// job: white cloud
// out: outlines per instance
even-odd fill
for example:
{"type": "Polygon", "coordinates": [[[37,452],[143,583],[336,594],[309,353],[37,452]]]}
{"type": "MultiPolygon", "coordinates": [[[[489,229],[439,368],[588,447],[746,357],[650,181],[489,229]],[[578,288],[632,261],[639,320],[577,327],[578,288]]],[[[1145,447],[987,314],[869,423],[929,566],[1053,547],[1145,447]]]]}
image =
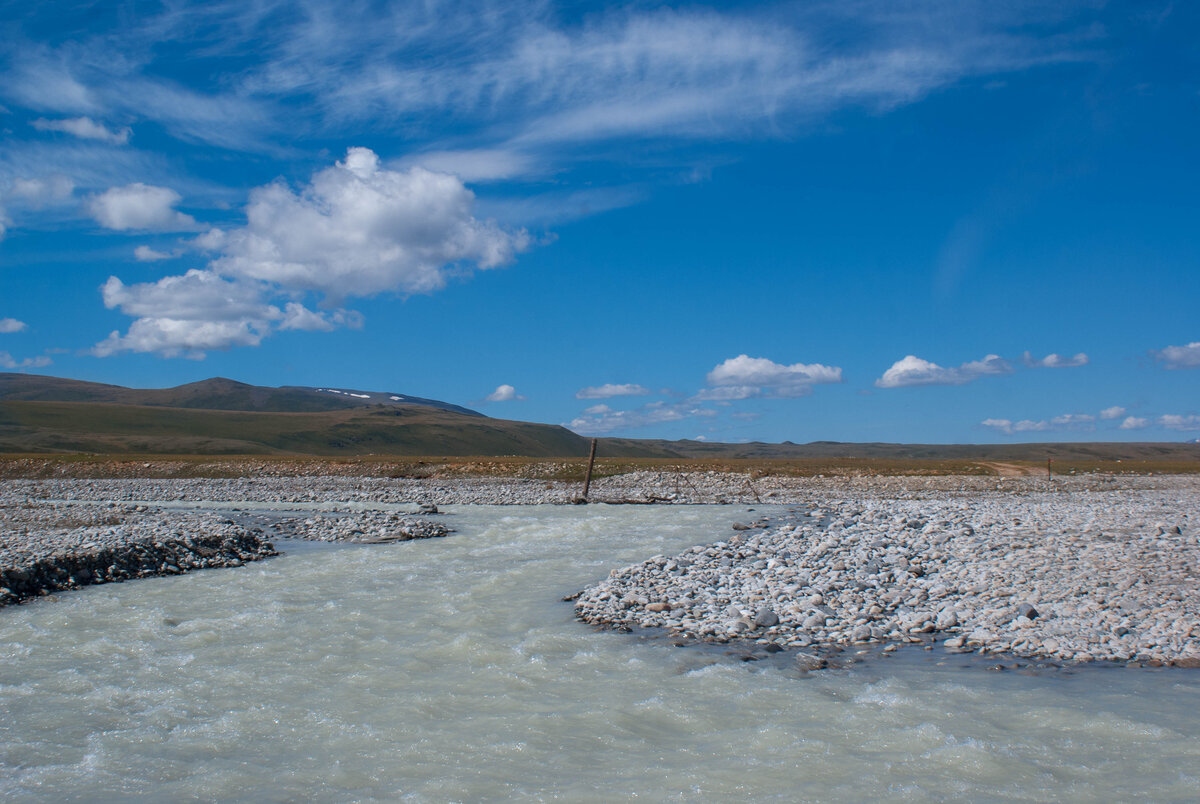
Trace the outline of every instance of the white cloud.
{"type": "Polygon", "coordinates": [[[168,276],[156,282],[126,286],[116,277],[110,277],[102,288],[104,306],[137,318],[123,337],[117,330],[91,349],[93,355],[104,357],[126,351],[157,353],[166,357],[184,356],[200,360],[206,351],[228,349],[235,346],[256,346],[270,333],[272,324],[286,317],[279,308],[263,302],[263,288],[256,283],[226,280],[209,271],[192,270],[181,276],[168,276]]]}
{"type": "Polygon", "coordinates": [[[585,387],[576,392],[575,399],[601,399],[622,396],[642,396],[651,394],[652,390],[637,384],[604,384],[599,386],[585,387]]]}
{"type": "Polygon", "coordinates": [[[1200,368],[1200,342],[1192,342],[1182,346],[1169,346],[1161,350],[1153,352],[1156,358],[1164,362],[1167,369],[1183,369],[1200,368]]]}
{"type": "Polygon", "coordinates": [[[757,386],[733,385],[702,389],[694,396],[697,401],[707,401],[726,402],[761,397],[763,393],[763,389],[757,386]]]}
{"type": "Polygon", "coordinates": [[[78,138],[94,140],[116,145],[123,145],[127,143],[132,132],[129,126],[113,131],[85,116],[75,118],[52,120],[41,118],[32,121],[31,125],[39,131],[58,131],[68,133],[78,138]]]}
{"type": "Polygon", "coordinates": [[[1094,429],[1095,417],[1088,414],[1063,414],[1047,420],[1031,420],[1027,419],[1014,422],[1010,419],[994,418],[985,419],[981,425],[1009,434],[1028,432],[1044,432],[1060,430],[1089,430],[1094,429]]]}
{"type": "Polygon", "coordinates": [[[617,431],[627,431],[658,424],[679,421],[689,418],[700,417],[706,418],[718,415],[716,411],[695,406],[689,403],[669,404],[660,400],[633,410],[615,411],[603,406],[596,406],[585,411],[584,414],[563,425],[582,435],[595,435],[617,431]]]}
{"type": "Polygon", "coordinates": [[[1056,353],[1051,353],[1040,359],[1034,357],[1030,351],[1026,351],[1023,356],[1023,360],[1026,366],[1033,367],[1052,368],[1075,367],[1083,366],[1089,364],[1089,357],[1084,353],[1079,353],[1073,356],[1063,356],[1056,353]]]}
{"type": "Polygon", "coordinates": [[[1193,431],[1200,430],[1200,416],[1194,415],[1185,415],[1167,414],[1158,417],[1158,424],[1167,429],[1183,431],[1193,431]]]}
{"type": "Polygon", "coordinates": [[[487,182],[529,175],[539,171],[539,161],[517,151],[502,149],[469,149],[457,151],[448,150],[424,152],[404,160],[402,164],[419,166],[435,172],[453,174],[465,182],[487,182]]]}
{"type": "Polygon", "coordinates": [[[981,360],[967,362],[956,368],[946,368],[912,355],[909,355],[893,364],[874,384],[881,388],[894,388],[924,385],[962,385],[983,376],[992,376],[1012,373],[1013,369],[1010,363],[997,355],[989,354],[981,360]]]}
{"type": "Polygon", "coordinates": [[[1131,416],[1128,416],[1121,424],[1119,429],[1126,430],[1144,429],[1150,425],[1150,419],[1131,416]]]}
{"type": "Polygon", "coordinates": [[[788,365],[776,363],[766,358],[752,358],[744,353],[715,366],[707,375],[706,379],[710,388],[703,390],[696,395],[697,400],[729,401],[759,396],[782,397],[797,397],[811,393],[812,386],[817,384],[840,383],[842,379],[842,369],[821,364],[807,364],[799,363],[788,365]]]}
{"type": "Polygon", "coordinates": [[[1099,418],[1103,420],[1115,420],[1125,415],[1127,411],[1123,406],[1113,406],[1100,411],[1099,418]]]}
{"type": "Polygon", "coordinates": [[[1050,424],[1058,428],[1085,428],[1090,429],[1096,420],[1094,416],[1087,414],[1066,414],[1054,417],[1050,421],[1050,424]]]}
{"type": "Polygon", "coordinates": [[[38,368],[50,365],[52,361],[49,357],[43,356],[18,360],[6,351],[0,351],[0,368],[11,370],[17,370],[29,368],[38,368]]]}
{"type": "Polygon", "coordinates": [[[122,187],[114,187],[87,200],[86,207],[90,215],[105,228],[121,231],[125,230],[184,231],[196,228],[196,221],[190,216],[172,209],[182,199],[179,194],[169,188],[146,185],[138,182],[122,187]]]}
{"type": "Polygon", "coordinates": [[[360,329],[363,325],[363,316],[355,310],[338,310],[331,312],[315,312],[296,302],[288,302],[285,307],[283,316],[278,326],[278,330],[300,330],[328,332],[340,328],[360,329]]]}
{"type": "Polygon", "coordinates": [[[13,180],[10,195],[15,198],[20,199],[34,208],[39,208],[55,204],[60,204],[71,200],[75,187],[74,182],[65,175],[56,174],[40,178],[17,178],[13,180]]]}
{"type": "Polygon", "coordinates": [[[1015,422],[1005,419],[988,418],[980,423],[984,426],[999,430],[1008,434],[1024,432],[1042,432],[1052,429],[1052,425],[1045,421],[1023,420],[1015,422]]]}
{"type": "Polygon", "coordinates": [[[254,190],[247,210],[248,226],[225,232],[219,245],[220,256],[210,266],[219,273],[274,282],[288,289],[320,291],[330,298],[371,295],[382,292],[427,293],[443,288],[449,275],[466,272],[468,264],[484,270],[509,263],[530,242],[524,232],[511,233],[471,216],[474,196],[458,178],[415,167],[403,172],[380,169],[377,156],[367,148],[350,148],[344,161],[315,174],[310,185],[298,194],[280,182],[254,190]]]}
{"type": "Polygon", "coordinates": [[[151,262],[171,259],[175,256],[170,253],[158,251],[146,245],[138,245],[133,252],[136,260],[142,262],[151,262]]]}
{"type": "Polygon", "coordinates": [[[492,402],[501,402],[519,400],[523,400],[526,398],[518,394],[514,386],[507,384],[501,384],[490,394],[485,397],[485,401],[492,402]]]}
{"type": "Polygon", "coordinates": [[[27,328],[26,323],[16,319],[10,318],[0,318],[0,334],[8,334],[22,331],[27,328]]]}
{"type": "MultiPolygon", "coordinates": [[[[139,317],[125,337],[115,333],[95,348],[96,355],[128,350],[195,357],[207,349],[258,345],[271,330],[320,330],[361,326],[362,316],[352,311],[314,312],[294,300],[309,290],[323,293],[327,301],[387,291],[404,293],[431,292],[443,286],[450,275],[466,273],[469,265],[491,269],[511,260],[529,241],[524,232],[510,233],[470,215],[474,196],[457,178],[416,168],[401,173],[380,168],[376,155],[367,148],[350,148],[344,161],[317,173],[309,186],[297,194],[280,182],[252,191],[245,227],[226,231],[212,229],[192,239],[190,247],[216,252],[207,269],[128,288],[114,276],[105,287],[105,305],[139,317]],[[238,304],[208,304],[212,294],[238,297],[238,304]],[[282,310],[266,300],[278,296],[291,297],[282,310]],[[185,306],[183,313],[167,314],[162,307],[185,306]]],[[[91,201],[98,219],[112,228],[166,228],[179,195],[168,189],[133,185],[111,190],[91,201]]],[[[143,261],[172,256],[142,245],[134,254],[143,261]]]]}

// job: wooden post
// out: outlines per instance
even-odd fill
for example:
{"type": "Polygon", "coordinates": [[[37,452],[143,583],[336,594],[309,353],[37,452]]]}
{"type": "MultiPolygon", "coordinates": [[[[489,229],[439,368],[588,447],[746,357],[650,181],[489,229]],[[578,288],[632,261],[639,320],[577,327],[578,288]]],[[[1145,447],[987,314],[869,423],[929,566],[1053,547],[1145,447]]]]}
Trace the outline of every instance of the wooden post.
{"type": "Polygon", "coordinates": [[[586,471],[582,496],[582,500],[586,502],[588,497],[593,468],[596,456],[597,446],[597,439],[591,439],[590,452],[586,471]]]}
{"type": "Polygon", "coordinates": [[[1048,458],[1047,463],[1047,476],[1048,480],[1052,480],[1052,458],[1048,458]]]}

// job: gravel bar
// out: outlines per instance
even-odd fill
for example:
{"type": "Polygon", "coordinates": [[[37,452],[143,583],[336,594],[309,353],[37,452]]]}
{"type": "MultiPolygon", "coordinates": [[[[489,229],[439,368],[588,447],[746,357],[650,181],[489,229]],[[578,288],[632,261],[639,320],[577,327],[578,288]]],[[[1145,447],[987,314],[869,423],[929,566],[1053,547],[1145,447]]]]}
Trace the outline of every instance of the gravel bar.
{"type": "MultiPolygon", "coordinates": [[[[42,514],[22,517],[23,523],[18,526],[8,510],[0,524],[0,606],[82,586],[154,576],[182,574],[196,569],[239,566],[277,554],[272,545],[244,528],[211,516],[150,516],[135,521],[109,525],[102,521],[75,527],[50,510],[26,509],[24,513],[42,514]]],[[[116,521],[111,515],[95,519],[116,521]]]]}
{"type": "Polygon", "coordinates": [[[863,483],[854,496],[816,496],[785,524],[759,531],[741,522],[729,538],[613,571],[607,579],[582,591],[575,602],[581,620],[605,626],[663,628],[681,636],[718,642],[753,640],[790,649],[940,639],[948,649],[1010,655],[1069,663],[1109,660],[1151,665],[1200,666],[1200,510],[1196,477],[1155,477],[1152,482],[994,482],[992,490],[910,489],[902,494],[863,483]]]}

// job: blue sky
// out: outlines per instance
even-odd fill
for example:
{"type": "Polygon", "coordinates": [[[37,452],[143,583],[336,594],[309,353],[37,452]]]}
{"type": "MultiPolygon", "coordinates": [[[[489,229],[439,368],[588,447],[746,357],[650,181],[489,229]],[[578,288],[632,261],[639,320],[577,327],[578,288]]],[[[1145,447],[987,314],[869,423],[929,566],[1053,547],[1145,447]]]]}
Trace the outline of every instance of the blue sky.
{"type": "Polygon", "coordinates": [[[721,440],[972,442],[1079,440],[1188,440],[1200,437],[1200,138],[1200,15],[1191,3],[847,2],[693,4],[252,2],[232,3],[3,3],[0,31],[0,368],[156,388],[218,375],[262,385],[314,385],[403,392],[472,406],[493,416],[566,424],[582,434],[721,440]]]}

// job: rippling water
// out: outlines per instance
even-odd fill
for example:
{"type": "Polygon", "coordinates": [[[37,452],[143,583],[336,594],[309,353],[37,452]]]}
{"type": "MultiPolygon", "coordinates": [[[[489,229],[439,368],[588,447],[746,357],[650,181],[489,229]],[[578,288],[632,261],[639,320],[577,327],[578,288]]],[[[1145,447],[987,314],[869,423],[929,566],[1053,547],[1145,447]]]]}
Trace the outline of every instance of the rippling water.
{"type": "Polygon", "coordinates": [[[243,568],[100,586],[0,612],[0,797],[19,800],[238,799],[277,801],[544,799],[577,801],[646,800],[1089,800],[1194,800],[1200,787],[1200,674],[1186,671],[1093,670],[1030,676],[943,665],[919,650],[841,670],[798,676],[781,667],[739,663],[702,651],[651,644],[577,623],[563,596],[625,564],[724,536],[745,509],[725,507],[479,507],[451,508],[455,534],[445,539],[377,546],[307,549],[243,568]]]}

